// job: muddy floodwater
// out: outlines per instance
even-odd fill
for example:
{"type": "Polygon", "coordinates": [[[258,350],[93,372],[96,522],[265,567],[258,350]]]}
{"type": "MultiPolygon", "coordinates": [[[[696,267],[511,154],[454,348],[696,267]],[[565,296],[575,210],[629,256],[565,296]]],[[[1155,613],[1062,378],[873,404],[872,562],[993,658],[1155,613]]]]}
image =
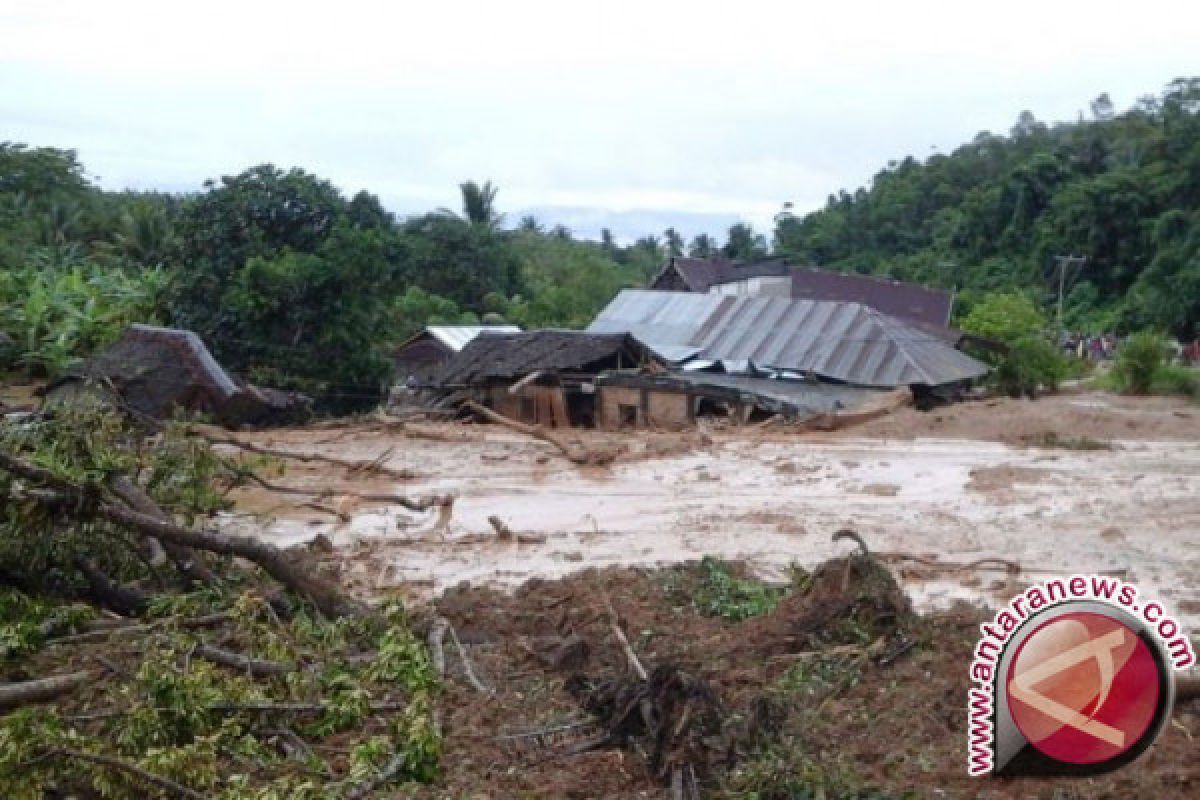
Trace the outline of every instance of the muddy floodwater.
{"type": "MultiPolygon", "coordinates": [[[[959,598],[995,605],[1029,582],[1057,573],[1102,572],[1119,574],[1157,595],[1192,631],[1200,629],[1200,438],[1157,441],[1135,439],[1087,440],[1083,449],[1032,447],[963,438],[901,438],[840,434],[629,434],[631,455],[606,468],[576,468],[545,445],[491,426],[444,425],[463,441],[434,441],[365,429],[337,434],[291,431],[256,434],[257,439],[286,449],[370,460],[392,447],[387,464],[420,473],[414,481],[352,478],[322,465],[292,464],[280,480],[299,487],[384,490],[407,494],[454,493],[453,519],[445,530],[436,530],[434,515],[332,497],[325,500],[342,518],[259,492],[239,494],[237,511],[223,520],[228,529],[247,529],[285,546],[328,535],[347,583],[366,594],[401,586],[410,594],[430,596],[460,582],[511,588],[533,577],[554,578],[591,566],[669,564],[714,555],[742,561],[767,580],[786,581],[789,565],[812,566],[853,546],[830,538],[840,528],[857,530],[874,551],[912,555],[930,561],[963,563],[992,557],[1015,561],[1026,570],[1014,579],[1001,568],[947,572],[917,561],[895,564],[898,576],[921,608],[942,607],[959,598]],[[512,530],[544,541],[497,542],[488,517],[497,516],[512,530]]],[[[1073,400],[1082,407],[1101,400],[1073,400]]]]}

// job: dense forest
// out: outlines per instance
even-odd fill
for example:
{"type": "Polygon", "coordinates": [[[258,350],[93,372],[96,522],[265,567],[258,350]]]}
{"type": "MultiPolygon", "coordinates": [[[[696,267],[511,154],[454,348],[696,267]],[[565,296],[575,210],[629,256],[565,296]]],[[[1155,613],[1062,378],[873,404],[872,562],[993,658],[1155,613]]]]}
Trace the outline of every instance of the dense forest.
{"type": "Polygon", "coordinates": [[[0,371],[52,377],[77,358],[110,341],[132,320],[191,327],[207,341],[223,363],[252,379],[333,399],[375,398],[389,377],[388,349],[430,322],[512,322],[528,327],[582,327],[622,287],[643,284],[669,255],[722,256],[748,262],[768,256],[958,288],[965,317],[984,292],[1019,291],[1044,308],[1057,297],[1056,255],[1086,256],[1086,264],[1065,277],[1064,324],[1091,331],[1154,328],[1193,338],[1200,320],[1200,79],[1178,80],[1119,114],[1104,95],[1092,102],[1090,118],[1049,126],[1024,112],[1008,136],[983,133],[950,154],[891,163],[864,188],[830,197],[826,208],[803,216],[780,213],[771,240],[745,223],[732,226],[722,242],[706,234],[687,242],[673,229],[623,245],[607,233],[596,243],[530,217],[506,222],[491,183],[464,182],[461,206],[398,219],[366,190],[349,197],[329,182],[301,169],[261,165],[207,182],[200,192],[185,195],[104,191],[93,184],[74,151],[0,143],[0,371]]]}
{"type": "Polygon", "coordinates": [[[777,253],[798,261],[963,289],[966,304],[982,290],[1017,288],[1031,290],[1039,301],[1057,300],[1059,278],[1055,256],[1084,256],[1086,264],[1067,273],[1064,324],[1093,332],[1156,327],[1190,339],[1200,331],[1200,77],[1172,81],[1160,95],[1144,97],[1125,113],[1116,113],[1106,94],[1092,101],[1088,118],[1047,126],[1025,111],[1007,136],[984,132],[949,154],[893,162],[875,176],[870,187],[830,196],[824,209],[804,216],[780,215],[772,243],[777,253]]]}

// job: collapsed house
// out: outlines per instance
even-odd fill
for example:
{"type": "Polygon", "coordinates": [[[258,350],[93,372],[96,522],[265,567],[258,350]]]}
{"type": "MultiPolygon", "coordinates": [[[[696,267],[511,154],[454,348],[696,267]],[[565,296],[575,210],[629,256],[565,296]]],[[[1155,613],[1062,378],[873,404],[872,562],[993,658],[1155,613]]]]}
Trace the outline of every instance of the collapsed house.
{"type": "Polygon", "coordinates": [[[607,422],[596,399],[596,377],[608,372],[665,370],[666,362],[634,337],[622,332],[600,334],[566,330],[540,330],[521,333],[483,333],[471,341],[436,373],[432,383],[441,391],[459,392],[506,416],[529,423],[555,427],[582,426],[605,426],[607,422]]]}
{"type": "Polygon", "coordinates": [[[462,326],[439,325],[428,326],[398,346],[392,353],[397,379],[401,385],[427,382],[436,372],[439,367],[482,333],[518,333],[521,329],[514,325],[496,325],[462,326]]]}
{"type": "Polygon", "coordinates": [[[136,324],[129,327],[117,342],[86,360],[44,390],[44,406],[81,403],[115,405],[138,415],[155,419],[168,419],[179,410],[209,415],[222,424],[227,426],[289,424],[303,421],[311,415],[312,400],[305,395],[256,386],[234,379],[215,359],[199,337],[192,331],[136,324]]]}

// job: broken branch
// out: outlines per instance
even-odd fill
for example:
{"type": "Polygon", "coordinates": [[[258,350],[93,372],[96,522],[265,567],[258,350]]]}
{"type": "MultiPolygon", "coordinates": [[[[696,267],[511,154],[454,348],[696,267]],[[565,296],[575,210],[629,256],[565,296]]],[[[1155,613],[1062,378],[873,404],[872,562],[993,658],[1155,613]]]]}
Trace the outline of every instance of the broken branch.
{"type": "Polygon", "coordinates": [[[274,676],[297,671],[298,667],[295,663],[256,659],[231,651],[206,644],[198,644],[193,651],[196,656],[220,665],[228,667],[256,678],[274,676]]]}
{"type": "Polygon", "coordinates": [[[623,651],[631,667],[640,680],[644,682],[648,680],[648,674],[635,653],[619,623],[619,618],[611,602],[605,599],[611,629],[623,651]]]}
{"type": "Polygon", "coordinates": [[[419,473],[406,469],[397,469],[385,466],[381,463],[390,455],[390,450],[386,450],[378,457],[370,462],[347,460],[315,453],[302,453],[266,447],[227,436],[223,436],[194,427],[189,428],[189,432],[214,444],[226,445],[257,454],[304,462],[328,463],[348,470],[353,473],[360,472],[373,472],[390,476],[399,480],[410,480],[420,477],[419,473]]]}
{"type": "Polygon", "coordinates": [[[50,754],[56,757],[69,758],[87,762],[124,772],[176,796],[192,800],[208,800],[204,795],[169,779],[143,769],[131,763],[118,759],[98,754],[66,749],[58,749],[50,754]]]}

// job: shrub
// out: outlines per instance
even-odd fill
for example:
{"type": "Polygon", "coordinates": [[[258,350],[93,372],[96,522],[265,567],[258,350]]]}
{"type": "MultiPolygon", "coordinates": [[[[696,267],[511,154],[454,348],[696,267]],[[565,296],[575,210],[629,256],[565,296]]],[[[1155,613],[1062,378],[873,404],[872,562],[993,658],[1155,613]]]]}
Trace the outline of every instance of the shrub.
{"type": "Polygon", "coordinates": [[[1122,390],[1135,394],[1147,394],[1154,384],[1156,374],[1162,370],[1166,362],[1168,347],[1165,337],[1153,331],[1142,331],[1129,337],[1119,350],[1114,369],[1118,384],[1122,390]]]}
{"type": "Polygon", "coordinates": [[[975,305],[961,323],[964,331],[1001,342],[1007,347],[1004,353],[987,352],[980,356],[994,368],[989,380],[997,389],[1012,396],[1033,395],[1040,389],[1055,390],[1068,373],[1069,367],[1067,360],[1047,335],[1048,323],[1042,311],[1025,295],[1015,292],[995,292],[987,295],[975,305]]]}
{"type": "Polygon", "coordinates": [[[1150,391],[1156,394],[1172,394],[1185,395],[1200,400],[1200,370],[1182,366],[1166,364],[1161,367],[1155,372],[1150,391]]]}

